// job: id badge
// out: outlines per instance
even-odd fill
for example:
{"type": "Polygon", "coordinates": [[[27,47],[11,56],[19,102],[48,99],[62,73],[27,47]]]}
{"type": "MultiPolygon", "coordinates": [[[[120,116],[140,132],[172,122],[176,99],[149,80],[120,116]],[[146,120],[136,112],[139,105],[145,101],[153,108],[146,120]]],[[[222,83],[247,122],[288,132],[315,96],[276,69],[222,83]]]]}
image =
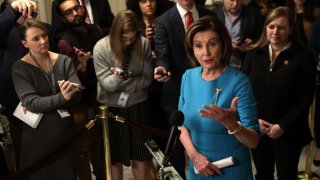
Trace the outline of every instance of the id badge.
{"type": "Polygon", "coordinates": [[[125,107],[129,98],[129,93],[123,92],[121,92],[120,96],[117,103],[119,106],[125,107]]]}
{"type": "Polygon", "coordinates": [[[71,117],[71,116],[67,110],[63,109],[57,109],[57,111],[62,119],[63,118],[71,117]]]}

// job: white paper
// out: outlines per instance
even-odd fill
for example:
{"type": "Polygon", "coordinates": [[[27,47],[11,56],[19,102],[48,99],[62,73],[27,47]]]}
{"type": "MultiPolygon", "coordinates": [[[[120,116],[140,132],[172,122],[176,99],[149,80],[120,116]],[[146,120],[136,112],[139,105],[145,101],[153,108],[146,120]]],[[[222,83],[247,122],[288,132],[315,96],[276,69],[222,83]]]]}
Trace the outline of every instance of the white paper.
{"type": "MultiPolygon", "coordinates": [[[[230,156],[230,157],[225,158],[218,161],[212,162],[212,164],[216,165],[219,169],[229,166],[230,166],[234,164],[233,157],[230,156]]],[[[195,174],[199,174],[199,173],[194,166],[194,170],[195,174]]]]}
{"type": "Polygon", "coordinates": [[[15,116],[33,128],[36,128],[40,121],[43,115],[42,113],[35,113],[28,111],[25,112],[27,113],[24,113],[22,103],[20,102],[15,110],[13,114],[15,116]]]}

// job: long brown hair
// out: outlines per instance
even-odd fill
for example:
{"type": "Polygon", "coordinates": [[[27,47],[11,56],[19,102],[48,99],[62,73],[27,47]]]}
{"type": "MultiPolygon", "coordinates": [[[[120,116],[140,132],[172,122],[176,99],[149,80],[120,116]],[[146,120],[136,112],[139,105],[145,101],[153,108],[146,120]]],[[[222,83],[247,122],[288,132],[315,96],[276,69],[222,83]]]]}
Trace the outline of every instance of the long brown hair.
{"type": "Polygon", "coordinates": [[[130,10],[123,10],[116,15],[112,24],[109,35],[110,40],[110,44],[112,52],[113,52],[116,59],[116,63],[119,65],[123,65],[123,51],[124,49],[122,41],[122,34],[128,33],[131,32],[137,32],[137,39],[133,45],[133,51],[140,57],[142,57],[141,36],[138,30],[138,27],[136,18],[134,13],[130,10]]]}
{"type": "Polygon", "coordinates": [[[267,38],[267,34],[266,29],[269,24],[270,23],[276,19],[280,17],[286,17],[288,20],[290,28],[292,28],[292,32],[288,38],[290,39],[288,40],[296,40],[297,38],[297,34],[295,18],[293,11],[291,10],[287,7],[280,6],[272,10],[268,15],[265,20],[263,31],[258,41],[250,47],[250,49],[259,48],[261,48],[267,45],[269,42],[267,38]]]}
{"type": "Polygon", "coordinates": [[[227,65],[228,65],[231,54],[231,38],[228,31],[223,23],[218,19],[214,17],[206,16],[201,18],[196,21],[188,28],[185,39],[185,49],[187,53],[187,55],[191,61],[192,65],[195,67],[200,65],[194,54],[193,45],[194,36],[199,32],[201,32],[209,30],[216,33],[218,35],[222,48],[222,55],[220,61],[221,68],[227,65]]]}

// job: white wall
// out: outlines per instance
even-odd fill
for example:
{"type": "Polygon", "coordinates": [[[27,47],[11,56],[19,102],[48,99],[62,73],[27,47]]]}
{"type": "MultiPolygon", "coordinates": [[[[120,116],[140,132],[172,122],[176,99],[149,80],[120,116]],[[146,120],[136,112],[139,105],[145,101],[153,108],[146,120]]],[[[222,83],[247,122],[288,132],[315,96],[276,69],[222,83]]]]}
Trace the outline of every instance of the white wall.
{"type": "MultiPolygon", "coordinates": [[[[52,1],[50,0],[35,0],[33,1],[37,1],[39,6],[38,13],[39,11],[39,17],[38,17],[40,20],[51,24],[51,9],[52,1]]],[[[126,9],[125,2],[127,0],[109,0],[109,2],[111,9],[115,16],[119,11],[126,9]]],[[[215,1],[221,1],[219,0],[206,0],[209,1],[205,4],[212,3],[215,1]]],[[[241,0],[245,3],[251,2],[250,1],[250,0],[241,0]]],[[[5,0],[0,0],[0,4],[1,3],[5,0]]]]}
{"type": "Polygon", "coordinates": [[[125,0],[109,0],[109,2],[111,9],[115,16],[119,11],[126,9],[125,0]]]}

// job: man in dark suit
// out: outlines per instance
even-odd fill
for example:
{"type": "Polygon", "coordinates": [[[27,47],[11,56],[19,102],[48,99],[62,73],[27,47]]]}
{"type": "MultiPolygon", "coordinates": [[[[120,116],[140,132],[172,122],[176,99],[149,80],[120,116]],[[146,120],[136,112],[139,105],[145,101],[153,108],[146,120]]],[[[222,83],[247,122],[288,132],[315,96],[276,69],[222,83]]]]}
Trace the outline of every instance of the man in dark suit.
{"type": "Polygon", "coordinates": [[[223,0],[223,4],[213,9],[219,19],[224,23],[228,30],[231,36],[232,40],[232,55],[230,59],[230,65],[238,69],[240,68],[244,58],[245,58],[245,53],[250,45],[254,44],[254,41],[258,39],[261,33],[262,29],[263,22],[262,17],[259,12],[255,9],[251,7],[243,5],[240,0],[223,0]]]}
{"type": "MultiPolygon", "coordinates": [[[[155,42],[155,46],[157,58],[154,78],[161,82],[166,82],[163,84],[161,105],[166,112],[167,118],[171,112],[178,109],[178,102],[180,94],[180,86],[183,73],[188,69],[191,68],[191,63],[186,54],[184,46],[185,33],[187,29],[187,26],[190,21],[190,17],[194,22],[200,17],[208,15],[211,16],[216,16],[213,12],[195,4],[194,0],[177,0],[177,4],[157,18],[156,23],[155,42]],[[191,18],[189,14],[189,12],[191,12],[191,18]]],[[[173,156],[172,157],[171,162],[181,176],[185,179],[185,163],[184,150],[179,140],[173,156]]],[[[168,126],[168,120],[163,122],[168,126]]]]}
{"type": "MultiPolygon", "coordinates": [[[[110,6],[108,0],[81,0],[81,2],[83,2],[87,5],[85,5],[87,12],[87,13],[90,18],[90,24],[95,24],[99,26],[102,30],[104,35],[107,35],[109,32],[109,28],[110,28],[114,18],[114,16],[110,8],[110,6]]],[[[66,29],[64,28],[66,27],[62,21],[56,7],[57,5],[56,0],[52,1],[52,26],[54,29],[55,34],[58,39],[60,39],[63,33],[66,29]]]]}

